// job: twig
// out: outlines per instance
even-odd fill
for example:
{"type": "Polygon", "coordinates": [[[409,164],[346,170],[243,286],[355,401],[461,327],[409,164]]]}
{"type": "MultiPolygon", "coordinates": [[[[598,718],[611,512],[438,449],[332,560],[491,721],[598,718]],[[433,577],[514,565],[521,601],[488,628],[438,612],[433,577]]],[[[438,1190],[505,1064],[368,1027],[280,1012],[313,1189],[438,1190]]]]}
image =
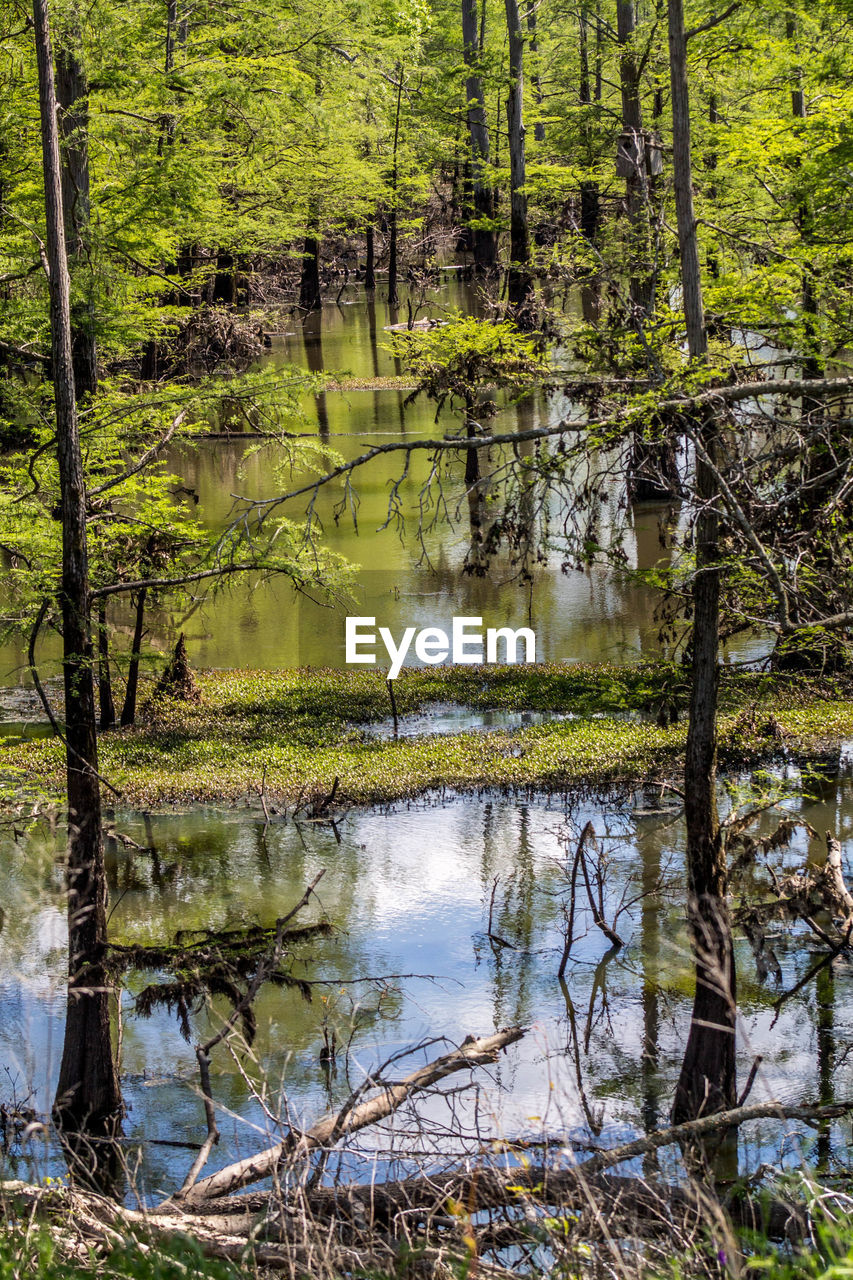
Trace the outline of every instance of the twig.
{"type": "Polygon", "coordinates": [[[252,1005],[261,987],[276,969],[281,956],[284,927],[309,901],[316,886],[325,873],[323,868],[306,889],[299,901],[286,916],[277,920],[275,940],[267,959],[260,963],[243,997],[234,1007],[220,1029],[203,1044],[197,1045],[195,1050],[200,1072],[201,1088],[207,1126],[207,1135],[175,1199],[182,1200],[191,1191],[220,1136],[217,1124],[209,1073],[211,1052],[227,1037],[239,1019],[252,1005]]]}
{"type": "Polygon", "coordinates": [[[333,1134],[338,1138],[378,1122],[391,1114],[410,1097],[456,1072],[493,1063],[501,1050],[520,1039],[525,1033],[525,1028],[513,1027],[484,1038],[468,1037],[460,1047],[417,1070],[398,1083],[385,1085],[377,1096],[353,1108],[341,1125],[339,1114],[326,1116],[304,1133],[291,1130],[283,1141],[253,1156],[236,1162],[198,1182],[183,1199],[191,1205],[222,1196],[266,1178],[289,1156],[298,1151],[304,1155],[327,1144],[333,1134]]]}

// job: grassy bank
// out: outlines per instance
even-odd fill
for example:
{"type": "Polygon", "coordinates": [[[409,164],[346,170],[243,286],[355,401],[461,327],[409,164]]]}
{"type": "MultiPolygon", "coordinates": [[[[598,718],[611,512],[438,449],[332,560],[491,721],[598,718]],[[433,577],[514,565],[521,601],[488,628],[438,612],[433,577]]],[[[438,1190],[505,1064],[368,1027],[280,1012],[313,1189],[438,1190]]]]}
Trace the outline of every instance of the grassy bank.
{"type": "MultiPolygon", "coordinates": [[[[217,672],[200,675],[201,703],[162,703],[137,728],[111,732],[101,737],[101,771],[132,806],[235,801],[258,794],[263,777],[268,798],[289,804],[316,793],[325,795],[339,777],[338,799],[361,804],[396,800],[437,788],[523,787],[554,789],[635,781],[678,774],[686,730],[686,689],[679,669],[662,664],[629,668],[542,665],[537,667],[455,668],[405,671],[394,687],[401,717],[435,702],[572,715],[515,731],[471,732],[434,736],[366,738],[362,726],[390,717],[389,691],[380,673],[347,671],[217,672]]],[[[853,732],[853,685],[727,672],[721,690],[721,764],[736,767],[782,753],[812,755],[828,752],[853,732]]],[[[3,747],[1,768],[7,797],[38,794],[60,800],[64,783],[64,751],[58,740],[41,739],[3,747]]]]}

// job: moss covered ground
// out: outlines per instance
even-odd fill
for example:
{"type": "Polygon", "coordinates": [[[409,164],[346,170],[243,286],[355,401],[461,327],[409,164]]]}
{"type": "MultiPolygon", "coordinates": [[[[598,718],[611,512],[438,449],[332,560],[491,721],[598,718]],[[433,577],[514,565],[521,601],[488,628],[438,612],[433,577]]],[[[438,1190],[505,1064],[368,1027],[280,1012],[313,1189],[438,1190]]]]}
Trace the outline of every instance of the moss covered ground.
{"type": "MultiPolygon", "coordinates": [[[[527,788],[560,790],[580,786],[603,786],[678,775],[686,731],[686,685],[681,668],[660,664],[627,668],[545,664],[534,667],[446,668],[404,671],[394,688],[401,717],[436,702],[576,716],[519,729],[410,737],[366,737],[363,726],[390,717],[389,691],[381,673],[321,670],[211,672],[200,674],[201,703],[160,702],[137,727],[101,736],[101,773],[121,792],[124,803],[137,807],[233,802],[258,796],[263,778],[268,799],[288,804],[327,792],[338,777],[337,800],[360,804],[388,802],[438,789],[527,788]]],[[[725,672],[721,687],[720,764],[734,768],[782,755],[813,756],[828,753],[853,732],[853,686],[848,682],[725,672]]],[[[64,749],[57,739],[38,739],[3,746],[0,766],[6,797],[61,799],[64,783],[64,749]]]]}

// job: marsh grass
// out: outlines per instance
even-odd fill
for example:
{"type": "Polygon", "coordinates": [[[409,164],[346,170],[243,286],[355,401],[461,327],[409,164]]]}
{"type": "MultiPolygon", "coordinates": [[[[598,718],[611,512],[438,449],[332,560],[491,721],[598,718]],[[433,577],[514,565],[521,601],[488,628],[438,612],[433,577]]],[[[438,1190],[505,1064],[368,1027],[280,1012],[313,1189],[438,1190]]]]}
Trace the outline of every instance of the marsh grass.
{"type": "MultiPolygon", "coordinates": [[[[338,805],[386,803],[438,790],[531,789],[558,791],[580,786],[602,787],[651,781],[677,775],[686,733],[683,672],[667,663],[628,668],[546,664],[533,667],[471,667],[405,671],[396,684],[396,702],[401,717],[434,703],[574,715],[522,729],[435,736],[365,738],[362,726],[389,718],[390,704],[384,673],[330,670],[238,671],[199,674],[200,703],[161,699],[151,703],[145,724],[101,736],[102,772],[121,790],[123,802],[136,807],[259,800],[262,780],[267,799],[288,806],[311,794],[326,795],[336,777],[338,805]]],[[[721,692],[720,753],[722,767],[742,768],[773,759],[829,756],[853,730],[853,684],[727,672],[721,692]]],[[[35,798],[58,803],[64,784],[64,752],[58,740],[34,739],[4,746],[0,774],[8,803],[35,798]]]]}

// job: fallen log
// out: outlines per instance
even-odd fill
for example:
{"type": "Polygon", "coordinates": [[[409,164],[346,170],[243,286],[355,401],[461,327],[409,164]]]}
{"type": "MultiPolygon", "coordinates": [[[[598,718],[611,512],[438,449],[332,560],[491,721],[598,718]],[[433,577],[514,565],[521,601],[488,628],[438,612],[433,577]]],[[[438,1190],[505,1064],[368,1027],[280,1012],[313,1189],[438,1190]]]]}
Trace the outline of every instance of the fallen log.
{"type": "MultiPolygon", "coordinates": [[[[451,1201],[464,1205],[467,1214],[505,1208],[522,1208],[526,1203],[579,1215],[578,1231],[588,1239],[600,1218],[610,1231],[636,1236],[671,1232],[674,1221],[683,1224],[707,1219],[709,1189],[695,1183],[680,1185],[606,1173],[584,1175],[582,1167],[534,1166],[497,1169],[490,1167],[435,1176],[417,1176],[385,1184],[317,1188],[305,1195],[306,1208],[317,1219],[344,1218],[358,1223],[361,1230],[393,1228],[396,1219],[404,1215],[408,1223],[427,1223],[451,1201]]],[[[761,1232],[776,1240],[800,1238],[806,1233],[805,1207],[776,1196],[765,1197],[739,1195],[723,1206],[735,1226],[761,1232]]],[[[255,1209],[261,1209],[260,1197],[254,1199],[255,1209]]]]}
{"type": "Polygon", "coordinates": [[[184,1194],[173,1197],[166,1205],[177,1202],[189,1206],[231,1193],[271,1175],[283,1161],[297,1154],[306,1155],[315,1150],[332,1146],[345,1136],[387,1118],[410,1097],[432,1086],[453,1073],[495,1062],[500,1051],[522,1038],[526,1028],[510,1027],[490,1036],[478,1038],[469,1035],[460,1047],[420,1068],[396,1084],[378,1084],[382,1091],[366,1101],[325,1117],[305,1132],[292,1131],[279,1143],[255,1155],[236,1162],[200,1180],[184,1194]]]}

